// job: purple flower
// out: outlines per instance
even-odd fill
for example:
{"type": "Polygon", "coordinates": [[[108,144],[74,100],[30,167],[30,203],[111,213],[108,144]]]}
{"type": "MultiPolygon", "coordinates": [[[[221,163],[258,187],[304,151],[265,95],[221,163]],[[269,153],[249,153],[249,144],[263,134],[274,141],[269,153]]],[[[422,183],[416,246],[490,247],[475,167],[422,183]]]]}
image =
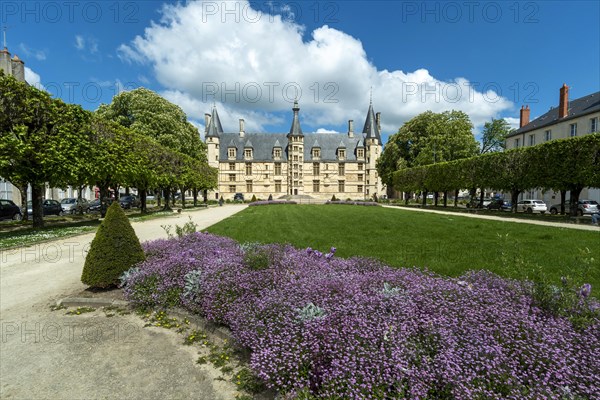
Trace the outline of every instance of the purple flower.
{"type": "Polygon", "coordinates": [[[590,295],[591,291],[591,284],[587,283],[583,284],[579,292],[579,294],[582,298],[586,298],[590,295]]]}

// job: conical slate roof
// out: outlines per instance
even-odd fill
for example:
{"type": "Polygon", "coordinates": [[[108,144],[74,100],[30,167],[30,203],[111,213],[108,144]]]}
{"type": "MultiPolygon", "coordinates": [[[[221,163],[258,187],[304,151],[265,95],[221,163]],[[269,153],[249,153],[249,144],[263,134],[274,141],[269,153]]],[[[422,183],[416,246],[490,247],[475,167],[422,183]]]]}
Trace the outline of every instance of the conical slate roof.
{"type": "Polygon", "coordinates": [[[381,143],[381,139],[379,130],[376,123],[375,113],[373,109],[372,103],[370,103],[362,134],[365,134],[365,139],[378,139],[379,143],[381,143]]]}
{"type": "Polygon", "coordinates": [[[213,107],[211,118],[210,122],[207,128],[206,135],[206,137],[219,137],[222,133],[223,135],[223,130],[218,114],[216,107],[213,107]]]}
{"type": "Polygon", "coordinates": [[[296,100],[294,104],[293,110],[294,114],[291,128],[290,129],[288,136],[303,136],[303,133],[300,125],[299,118],[299,111],[300,109],[296,100]]]}

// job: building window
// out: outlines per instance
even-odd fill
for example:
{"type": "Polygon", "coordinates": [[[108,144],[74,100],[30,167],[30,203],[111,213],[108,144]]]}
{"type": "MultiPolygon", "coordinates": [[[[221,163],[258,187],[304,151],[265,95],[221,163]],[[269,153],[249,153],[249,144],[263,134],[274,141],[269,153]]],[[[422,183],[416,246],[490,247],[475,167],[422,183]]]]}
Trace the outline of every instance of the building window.
{"type": "Polygon", "coordinates": [[[298,179],[298,172],[294,172],[293,175],[294,178],[297,179],[298,179]]]}
{"type": "Polygon", "coordinates": [[[318,193],[320,190],[320,181],[318,180],[314,180],[313,183],[313,191],[314,193],[318,193]]]}
{"type": "Polygon", "coordinates": [[[313,148],[312,151],[312,157],[313,159],[317,159],[320,158],[320,149],[318,148],[313,148]]]}
{"type": "Polygon", "coordinates": [[[298,156],[296,155],[293,156],[293,161],[298,162],[298,156]]]}
{"type": "Polygon", "coordinates": [[[228,148],[228,158],[236,158],[236,148],[228,148]]]}
{"type": "Polygon", "coordinates": [[[358,174],[358,179],[359,181],[363,181],[363,174],[358,174]]]}
{"type": "Polygon", "coordinates": [[[279,148],[275,148],[273,152],[273,155],[275,159],[280,159],[282,155],[282,150],[279,148]]]}
{"type": "Polygon", "coordinates": [[[590,119],[590,133],[593,133],[598,132],[598,117],[596,117],[590,119]]]}
{"type": "Polygon", "coordinates": [[[339,160],[343,160],[345,159],[345,155],[346,153],[345,149],[339,149],[338,152],[338,158],[339,160]]]}
{"type": "Polygon", "coordinates": [[[364,158],[364,149],[360,148],[362,149],[357,149],[357,157],[360,158],[364,158]]]}
{"type": "Polygon", "coordinates": [[[514,147],[517,148],[520,146],[520,139],[518,138],[517,137],[514,141],[514,147]]]}
{"type": "Polygon", "coordinates": [[[313,175],[317,176],[320,175],[320,164],[318,163],[313,163],[313,175]]]}
{"type": "Polygon", "coordinates": [[[274,174],[277,175],[281,175],[282,173],[281,167],[281,163],[275,163],[274,168],[274,174]]]}
{"type": "Polygon", "coordinates": [[[363,165],[364,164],[360,163],[358,165],[358,171],[362,171],[363,169],[363,165]]]}
{"type": "Polygon", "coordinates": [[[573,137],[577,136],[577,125],[576,123],[574,124],[570,124],[570,136],[573,137]]]}
{"type": "Polygon", "coordinates": [[[296,152],[298,151],[298,146],[293,146],[293,151],[296,152]]]}
{"type": "Polygon", "coordinates": [[[545,133],[545,141],[550,141],[552,138],[551,130],[546,130],[545,133]]]}
{"type": "Polygon", "coordinates": [[[253,186],[252,181],[246,181],[246,192],[251,193],[253,192],[253,186]]]}
{"type": "Polygon", "coordinates": [[[338,175],[342,176],[345,175],[345,164],[339,164],[338,167],[338,175]]]}
{"type": "Polygon", "coordinates": [[[232,193],[236,193],[236,186],[234,185],[229,185],[229,192],[232,193]]]}
{"type": "Polygon", "coordinates": [[[281,181],[280,180],[276,180],[278,181],[275,181],[275,192],[277,193],[281,193],[282,189],[281,185],[281,181]]]}
{"type": "Polygon", "coordinates": [[[245,166],[245,174],[248,176],[252,175],[252,163],[246,163],[245,166]]]}
{"type": "Polygon", "coordinates": [[[253,152],[251,148],[249,148],[244,150],[244,155],[245,159],[252,159],[253,157],[253,152]]]}
{"type": "Polygon", "coordinates": [[[234,174],[229,174],[229,181],[231,182],[235,182],[236,180],[236,175],[234,174]]]}
{"type": "Polygon", "coordinates": [[[357,187],[357,191],[360,193],[364,192],[363,191],[363,185],[358,185],[357,187]]]}
{"type": "Polygon", "coordinates": [[[531,135],[529,135],[529,146],[531,146],[535,145],[535,135],[533,134],[531,135]]]}
{"type": "Polygon", "coordinates": [[[229,170],[231,171],[235,171],[235,163],[229,163],[229,170]]]}
{"type": "Polygon", "coordinates": [[[341,180],[338,183],[338,192],[340,193],[344,193],[345,191],[345,181],[341,180]]]}

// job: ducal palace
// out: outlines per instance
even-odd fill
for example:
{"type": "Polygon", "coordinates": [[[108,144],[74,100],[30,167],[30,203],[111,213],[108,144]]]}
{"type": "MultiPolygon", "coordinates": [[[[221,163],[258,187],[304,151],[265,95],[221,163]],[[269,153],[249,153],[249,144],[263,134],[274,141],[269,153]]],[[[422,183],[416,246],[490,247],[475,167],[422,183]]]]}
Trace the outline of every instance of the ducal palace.
{"type": "Polygon", "coordinates": [[[385,190],[376,170],[376,162],[382,151],[380,131],[380,113],[375,113],[370,103],[362,132],[355,134],[352,120],[348,121],[348,132],[344,134],[320,133],[303,133],[300,122],[298,102],[294,102],[290,133],[255,133],[245,132],[243,118],[239,122],[239,132],[224,133],[217,111],[213,106],[212,114],[205,114],[205,138],[207,146],[209,165],[218,168],[218,187],[209,197],[216,199],[232,199],[236,193],[242,193],[247,201],[254,195],[258,199],[296,198],[328,200],[334,196],[338,199],[364,200],[385,195],[385,190]]]}

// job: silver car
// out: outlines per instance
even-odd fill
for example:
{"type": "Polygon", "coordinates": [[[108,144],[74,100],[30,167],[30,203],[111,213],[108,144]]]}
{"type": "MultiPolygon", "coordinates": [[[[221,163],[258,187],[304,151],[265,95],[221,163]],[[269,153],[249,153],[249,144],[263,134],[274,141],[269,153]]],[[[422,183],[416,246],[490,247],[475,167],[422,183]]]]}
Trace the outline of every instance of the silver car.
{"type": "Polygon", "coordinates": [[[533,213],[536,212],[543,214],[547,211],[547,206],[542,200],[532,199],[524,200],[518,202],[516,207],[516,211],[519,212],[533,213]]]}
{"type": "Polygon", "coordinates": [[[81,211],[85,213],[89,212],[89,204],[87,200],[82,198],[83,199],[71,198],[66,198],[61,200],[61,207],[64,213],[71,214],[75,214],[81,211]]]}
{"type": "MultiPolygon", "coordinates": [[[[577,215],[580,216],[586,214],[590,215],[596,213],[600,213],[600,208],[598,202],[594,200],[578,200],[577,215]]],[[[561,208],[561,204],[560,203],[551,206],[549,212],[554,215],[560,212],[561,208]]],[[[564,205],[566,213],[569,213],[570,207],[570,200],[566,200],[564,205]]]]}

